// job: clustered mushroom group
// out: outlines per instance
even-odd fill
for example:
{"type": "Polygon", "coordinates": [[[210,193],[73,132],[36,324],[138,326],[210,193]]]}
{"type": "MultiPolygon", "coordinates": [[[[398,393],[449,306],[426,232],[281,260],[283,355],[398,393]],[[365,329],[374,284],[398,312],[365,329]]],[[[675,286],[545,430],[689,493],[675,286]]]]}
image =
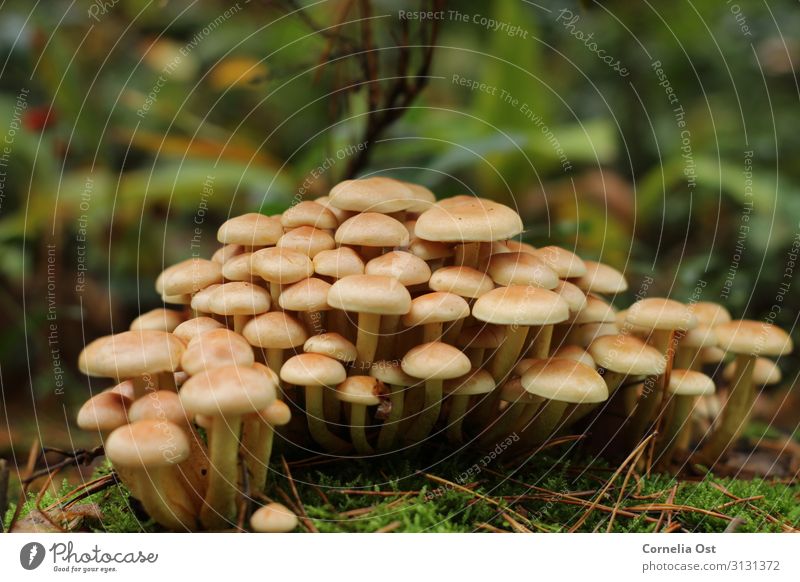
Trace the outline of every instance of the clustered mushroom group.
{"type": "MultiPolygon", "coordinates": [[[[437,202],[428,188],[383,177],[339,182],[326,197],[297,203],[277,217],[251,213],[229,219],[217,232],[221,247],[210,260],[194,257],[163,270],[155,285],[164,302],[180,308],[154,310],[137,318],[126,332],[101,338],[84,347],[78,366],[86,375],[113,379],[116,385],[92,397],[78,413],[79,427],[102,434],[106,454],[120,478],[154,520],[173,530],[223,530],[235,521],[241,496],[265,491],[274,435],[321,454],[369,456],[447,441],[453,446],[492,447],[512,435],[517,450],[532,450],[554,436],[580,430],[634,447],[655,430],[659,463],[665,468],[692,455],[710,465],[722,458],[745,424],[758,387],[780,378],[775,364],[761,356],[780,356],[792,350],[790,336],[768,322],[733,321],[724,307],[703,301],[687,305],[666,298],[645,298],[618,312],[607,300],[628,288],[624,275],[608,265],[586,260],[556,245],[536,248],[517,239],[524,227],[518,214],[509,207],[478,197],[458,196],[437,202]],[[721,377],[727,397],[721,399],[707,370],[730,356],[734,359],[721,377]]],[[[254,512],[249,523],[256,531],[288,531],[298,521],[286,507],[269,503],[254,512]]]]}

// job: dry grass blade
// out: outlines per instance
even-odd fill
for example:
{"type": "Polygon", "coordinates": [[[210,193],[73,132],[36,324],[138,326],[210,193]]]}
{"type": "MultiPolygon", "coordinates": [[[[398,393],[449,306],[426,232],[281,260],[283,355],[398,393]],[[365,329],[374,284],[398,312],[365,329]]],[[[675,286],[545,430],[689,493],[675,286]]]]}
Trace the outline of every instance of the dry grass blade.
{"type": "Polygon", "coordinates": [[[296,505],[298,512],[298,516],[306,526],[309,531],[313,533],[319,533],[319,531],[316,527],[313,522],[308,516],[297,489],[288,464],[284,456],[282,456],[281,459],[284,471],[292,492],[296,500],[296,505]]]}

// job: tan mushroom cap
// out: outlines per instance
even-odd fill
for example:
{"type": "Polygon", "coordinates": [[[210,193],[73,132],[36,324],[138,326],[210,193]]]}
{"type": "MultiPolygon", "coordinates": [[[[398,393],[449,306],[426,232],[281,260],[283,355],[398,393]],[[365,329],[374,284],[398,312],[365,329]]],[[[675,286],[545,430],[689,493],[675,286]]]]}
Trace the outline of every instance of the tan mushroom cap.
{"type": "Polygon", "coordinates": [[[176,371],[185,348],[183,343],[178,337],[166,332],[151,330],[129,331],[103,337],[92,342],[84,348],[79,357],[78,366],[81,372],[87,375],[121,379],[133,378],[141,375],[176,371]]]}
{"type": "Polygon", "coordinates": [[[711,302],[696,302],[688,306],[697,319],[699,324],[712,327],[722,323],[726,323],[732,321],[732,317],[727,309],[721,305],[711,302]]]}
{"type": "Polygon", "coordinates": [[[319,229],[335,230],[338,226],[339,222],[333,212],[321,204],[313,201],[301,201],[283,212],[280,220],[284,228],[290,229],[305,226],[310,226],[319,229]]]}
{"type": "Polygon", "coordinates": [[[412,199],[409,205],[406,209],[409,212],[418,214],[427,210],[435,204],[436,200],[435,196],[431,190],[421,185],[409,182],[401,182],[407,187],[408,187],[412,195],[412,199]]]}
{"type": "Polygon", "coordinates": [[[211,312],[222,316],[241,315],[254,315],[267,312],[271,305],[271,298],[269,293],[266,289],[248,282],[230,282],[221,285],[214,290],[209,299],[209,307],[211,312]]]}
{"type": "Polygon", "coordinates": [[[411,309],[411,298],[409,292],[397,279],[375,275],[352,275],[338,280],[331,287],[328,297],[328,303],[332,308],[347,311],[387,315],[403,315],[411,309]]]}
{"type": "Polygon", "coordinates": [[[487,200],[474,198],[450,204],[439,203],[420,215],[415,226],[415,233],[419,237],[427,240],[445,242],[489,242],[509,239],[519,234],[523,229],[522,220],[514,210],[501,204],[487,200]]]}
{"type": "Polygon", "coordinates": [[[520,377],[514,377],[507,380],[500,388],[500,399],[503,401],[518,404],[541,404],[541,397],[529,392],[524,388],[520,377]]]}
{"type": "Polygon", "coordinates": [[[283,227],[280,220],[257,213],[250,213],[231,218],[221,225],[216,236],[220,242],[226,244],[238,244],[249,247],[257,247],[273,245],[278,241],[283,234],[283,227]]]}
{"type": "Polygon", "coordinates": [[[495,381],[489,372],[483,369],[473,369],[466,375],[456,378],[450,379],[444,382],[443,387],[444,393],[452,395],[467,396],[486,394],[492,392],[495,388],[495,381]]]}
{"type": "Polygon", "coordinates": [[[161,296],[163,303],[173,305],[190,305],[192,298],[192,294],[169,295],[163,294],[161,296]]]}
{"type": "Polygon", "coordinates": [[[673,394],[681,396],[705,396],[714,394],[715,390],[715,386],[713,380],[704,374],[696,371],[688,370],[673,369],[670,374],[668,386],[668,391],[673,394]]]}
{"type": "Polygon", "coordinates": [[[334,332],[329,332],[309,337],[304,344],[303,348],[304,352],[321,354],[343,362],[352,362],[356,360],[357,356],[357,350],[354,344],[339,334],[334,332]]]}
{"type": "Polygon", "coordinates": [[[562,278],[572,278],[581,277],[585,275],[587,271],[584,261],[576,254],[557,246],[546,246],[532,251],[534,255],[543,261],[562,278]]]}
{"type": "Polygon", "coordinates": [[[567,302],[571,315],[580,311],[587,305],[587,296],[575,284],[562,280],[557,283],[556,287],[551,290],[561,296],[567,302]]]}
{"type": "MultiPolygon", "coordinates": [[[[522,376],[535,362],[540,361],[536,358],[523,358],[517,362],[514,366],[512,370],[513,376],[522,376]]],[[[568,359],[574,359],[573,357],[568,359]]]]}
{"type": "Polygon", "coordinates": [[[216,283],[198,291],[193,297],[192,295],[190,304],[193,310],[205,313],[211,313],[210,306],[210,301],[214,291],[221,286],[221,283],[216,283]]]}
{"type": "Polygon", "coordinates": [[[244,253],[244,246],[237,244],[227,244],[229,245],[224,245],[215,251],[212,256],[211,260],[220,264],[224,264],[235,256],[244,253]]]}
{"type": "Polygon", "coordinates": [[[373,376],[365,376],[355,375],[347,378],[336,387],[336,397],[341,401],[353,404],[367,406],[374,406],[380,404],[382,398],[387,395],[387,391],[382,381],[373,376]]]}
{"type": "Polygon", "coordinates": [[[574,345],[564,345],[555,350],[552,356],[553,358],[568,359],[576,361],[593,368],[596,368],[596,363],[590,352],[581,347],[574,345]]]}
{"type": "Polygon", "coordinates": [[[467,204],[475,202],[488,202],[487,199],[478,197],[473,195],[456,195],[440,200],[435,203],[435,206],[446,208],[451,208],[456,207],[462,204],[467,204]]]}
{"type": "Polygon", "coordinates": [[[709,347],[705,348],[701,348],[699,352],[699,356],[701,364],[714,364],[722,362],[725,358],[725,352],[718,347],[709,347]]]}
{"type": "Polygon", "coordinates": [[[290,384],[301,386],[336,386],[346,379],[346,370],[340,362],[332,358],[317,353],[305,353],[293,356],[286,361],[280,371],[280,378],[290,384]]]}
{"type": "Polygon", "coordinates": [[[275,400],[274,402],[265,408],[258,412],[259,417],[265,422],[274,427],[279,426],[286,426],[292,419],[291,410],[287,404],[280,400],[275,400]]]}
{"type": "Polygon", "coordinates": [[[316,273],[323,276],[327,276],[335,278],[342,278],[351,275],[359,275],[364,273],[365,266],[363,261],[356,251],[348,247],[340,247],[340,248],[327,251],[323,251],[316,255],[313,260],[313,266],[316,273]]]}
{"type": "Polygon", "coordinates": [[[609,265],[593,261],[583,261],[586,268],[586,273],[573,281],[582,291],[603,294],[614,294],[622,292],[628,289],[628,283],[623,274],[609,265]]]}
{"type": "Polygon", "coordinates": [[[528,243],[516,240],[506,240],[505,245],[513,252],[524,252],[532,254],[536,254],[535,253],[537,249],[532,245],[528,243]]]}
{"type": "Polygon", "coordinates": [[[565,339],[565,343],[577,345],[586,348],[597,338],[607,336],[614,336],[620,334],[620,330],[615,323],[590,323],[588,324],[581,324],[573,327],[565,339]]]}
{"type": "Polygon", "coordinates": [[[411,376],[422,379],[450,379],[465,375],[469,372],[471,367],[469,359],[457,348],[441,342],[431,342],[414,347],[403,357],[401,364],[402,370],[411,376]]]}
{"type": "Polygon", "coordinates": [[[404,286],[411,286],[429,282],[431,275],[431,269],[424,260],[408,252],[402,251],[391,251],[371,260],[366,264],[365,273],[369,275],[377,275],[397,278],[404,286]]]}
{"type": "Polygon", "coordinates": [[[412,300],[410,311],[402,317],[403,324],[410,327],[432,323],[441,323],[450,322],[466,318],[470,315],[470,309],[468,303],[461,297],[453,293],[441,292],[434,292],[419,296],[412,300]]]}
{"type": "Polygon", "coordinates": [[[332,205],[328,196],[322,196],[314,199],[315,203],[319,204],[329,210],[336,218],[339,224],[343,222],[354,214],[354,212],[338,208],[332,205]]]}
{"type": "Polygon", "coordinates": [[[617,373],[629,375],[658,375],[663,374],[666,368],[666,358],[656,349],[646,343],[638,337],[626,334],[600,336],[587,347],[597,366],[617,373]]]}
{"type": "Polygon", "coordinates": [[[208,331],[215,329],[219,329],[225,327],[222,323],[209,317],[202,316],[185,321],[175,328],[173,334],[179,338],[187,344],[200,335],[208,331]]]}
{"type": "Polygon", "coordinates": [[[473,298],[477,298],[494,289],[494,284],[489,276],[476,269],[469,267],[452,266],[440,268],[433,273],[429,282],[429,287],[435,291],[442,291],[451,292],[464,297],[473,298]]]}
{"type": "Polygon", "coordinates": [[[548,290],[529,286],[510,286],[497,288],[479,297],[473,306],[473,315],[476,319],[490,323],[505,325],[549,325],[566,321],[569,315],[569,309],[567,303],[558,295],[548,290]]]}
{"type": "Polygon", "coordinates": [[[277,311],[263,314],[255,317],[246,324],[243,330],[243,335],[251,345],[269,349],[287,349],[302,345],[308,338],[308,334],[303,326],[297,319],[286,313],[277,311]]]}
{"type": "Polygon", "coordinates": [[[333,237],[324,230],[310,226],[300,226],[284,234],[277,243],[276,247],[297,251],[312,258],[323,251],[335,249],[336,245],[333,237]]]}
{"type": "Polygon", "coordinates": [[[715,329],[719,342],[719,347],[725,351],[740,354],[760,355],[776,357],[790,353],[793,349],[793,343],[791,337],[783,330],[772,324],[750,320],[738,320],[716,325],[715,329]]]}
{"type": "Polygon", "coordinates": [[[536,361],[524,374],[521,378],[522,384],[526,391],[538,396],[548,399],[571,403],[598,403],[607,400],[608,392],[606,384],[601,376],[592,368],[574,360],[560,359],[550,359],[536,361]]]}
{"type": "Polygon", "coordinates": [[[181,403],[178,393],[172,391],[160,390],[149,393],[133,402],[129,409],[128,415],[131,422],[137,422],[143,420],[165,420],[180,425],[189,422],[189,418],[181,403]]]}
{"type": "Polygon", "coordinates": [[[616,323],[616,314],[612,307],[609,303],[598,297],[590,294],[586,298],[586,303],[583,309],[579,311],[570,317],[569,321],[576,324],[597,323],[616,323]]]}
{"type": "Polygon", "coordinates": [[[520,285],[530,285],[546,289],[553,289],[558,285],[559,281],[558,275],[546,263],[530,253],[507,252],[490,255],[487,272],[496,284],[505,286],[520,285]]]}
{"type": "Polygon", "coordinates": [[[278,503],[270,503],[261,507],[253,513],[250,519],[250,524],[253,531],[261,533],[286,533],[290,532],[296,528],[298,524],[298,520],[296,515],[282,504],[278,503]]]}
{"type": "Polygon", "coordinates": [[[132,401],[136,396],[135,385],[132,380],[125,380],[113,386],[104,390],[104,392],[110,392],[122,395],[126,397],[132,401]]]}
{"type": "Polygon", "coordinates": [[[445,243],[433,241],[428,241],[415,237],[411,239],[408,251],[425,261],[432,261],[447,258],[453,256],[454,252],[451,246],[445,243]]]}
{"type": "Polygon", "coordinates": [[[163,420],[142,420],[131,424],[124,425],[114,430],[109,436],[105,443],[105,454],[113,464],[124,467],[155,468],[175,465],[184,461],[188,458],[190,451],[190,444],[185,431],[179,425],[163,420]]]}
{"type": "Polygon", "coordinates": [[[190,294],[216,283],[221,283],[223,279],[221,264],[212,261],[195,257],[183,261],[169,267],[160,274],[156,281],[156,289],[159,294],[171,296],[190,294]]]}
{"type": "Polygon", "coordinates": [[[281,308],[290,311],[308,312],[313,311],[322,311],[330,309],[327,302],[328,293],[331,286],[329,283],[318,278],[312,277],[299,281],[284,289],[279,298],[278,302],[281,308]]]}
{"type": "Polygon", "coordinates": [[[625,318],[625,322],[648,330],[674,330],[687,331],[697,326],[697,320],[687,306],[674,300],[663,298],[647,298],[636,302],[628,308],[625,318]]]}
{"type": "Polygon", "coordinates": [[[718,340],[717,335],[713,328],[701,323],[696,327],[686,332],[684,336],[680,340],[679,347],[697,348],[714,347],[718,346],[718,340]]]}
{"type": "Polygon", "coordinates": [[[181,359],[181,365],[184,371],[192,375],[214,368],[235,365],[248,366],[254,363],[254,356],[252,348],[245,338],[238,334],[225,328],[211,330],[195,338],[186,349],[181,359]]]}
{"type": "Polygon", "coordinates": [[[142,330],[154,330],[168,332],[172,332],[178,325],[184,321],[182,313],[172,310],[160,308],[156,308],[145,313],[133,320],[129,328],[131,331],[142,330]]]}
{"type": "Polygon", "coordinates": [[[409,235],[403,224],[392,217],[374,212],[367,212],[351,217],[339,226],[334,236],[336,244],[343,245],[354,245],[372,247],[386,247],[407,246],[409,242],[409,235]]]}
{"type": "Polygon", "coordinates": [[[251,268],[253,273],[257,274],[267,281],[279,284],[291,284],[311,276],[314,271],[313,263],[309,257],[305,254],[294,250],[272,247],[256,251],[251,258],[251,268]]]}
{"type": "Polygon", "coordinates": [[[501,345],[505,338],[505,327],[497,325],[482,323],[480,324],[464,328],[456,339],[457,345],[464,348],[491,349],[496,349],[501,345]]]}
{"type": "MultiPolygon", "coordinates": [[[[756,385],[763,386],[772,385],[780,383],[782,379],[782,375],[780,369],[774,361],[760,357],[755,360],[755,364],[753,370],[753,381],[756,385]]],[[[734,380],[736,371],[736,362],[730,362],[724,369],[722,375],[723,379],[730,382],[734,380]]]]}
{"type": "Polygon", "coordinates": [[[95,395],[84,403],[77,414],[77,426],[83,430],[90,431],[108,432],[128,423],[128,410],[132,402],[130,398],[117,392],[107,391],[95,395]]]}
{"type": "Polygon", "coordinates": [[[208,370],[189,378],[183,386],[179,394],[181,403],[189,414],[202,414],[212,416],[238,416],[262,410],[276,400],[277,385],[261,370],[252,366],[239,366],[233,365],[208,370]]]}
{"type": "Polygon", "coordinates": [[[389,178],[376,176],[367,178],[340,182],[332,188],[329,194],[330,204],[340,209],[361,212],[367,212],[388,214],[404,210],[417,203],[414,194],[405,183],[389,178]]]}
{"type": "Polygon", "coordinates": [[[252,272],[251,260],[252,256],[252,252],[245,252],[232,257],[222,264],[222,273],[225,279],[231,281],[251,281],[253,277],[252,272]]]}
{"type": "Polygon", "coordinates": [[[369,374],[388,385],[405,387],[412,386],[419,384],[420,380],[411,376],[404,372],[400,362],[394,360],[390,361],[379,361],[371,363],[369,374]]]}

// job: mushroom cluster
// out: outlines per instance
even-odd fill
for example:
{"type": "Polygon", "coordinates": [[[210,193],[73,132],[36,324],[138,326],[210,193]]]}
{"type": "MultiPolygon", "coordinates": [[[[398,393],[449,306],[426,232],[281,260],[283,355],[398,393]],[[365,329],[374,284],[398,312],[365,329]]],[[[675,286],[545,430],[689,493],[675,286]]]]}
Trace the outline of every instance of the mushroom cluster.
{"type": "MultiPolygon", "coordinates": [[[[322,198],[297,203],[277,217],[251,213],[229,219],[217,232],[221,247],[210,260],[194,257],[163,270],[155,285],[164,302],[178,308],[154,310],[137,318],[128,331],[99,339],[84,347],[78,366],[87,375],[112,379],[116,385],[92,397],[78,413],[79,427],[102,434],[106,453],[119,476],[153,519],[170,530],[225,529],[237,519],[238,499],[265,490],[273,441],[278,434],[309,450],[328,455],[377,455],[429,443],[490,447],[512,435],[517,449],[534,448],[562,432],[609,425],[632,447],[658,427],[657,445],[663,464],[690,450],[710,464],[721,458],[744,424],[758,385],[774,380],[777,368],[760,356],[779,356],[791,350],[789,335],[767,323],[733,320],[724,308],[708,303],[685,305],[669,299],[647,298],[618,313],[608,300],[628,287],[621,272],[553,245],[537,248],[518,240],[524,225],[515,210],[484,198],[458,196],[437,202],[427,188],[383,177],[343,181],[322,198]],[[725,402],[717,400],[715,383],[701,371],[705,364],[719,361],[734,353],[725,402]]],[[[250,522],[256,531],[282,531],[298,523],[286,508],[272,504],[255,511],[250,522]]]]}

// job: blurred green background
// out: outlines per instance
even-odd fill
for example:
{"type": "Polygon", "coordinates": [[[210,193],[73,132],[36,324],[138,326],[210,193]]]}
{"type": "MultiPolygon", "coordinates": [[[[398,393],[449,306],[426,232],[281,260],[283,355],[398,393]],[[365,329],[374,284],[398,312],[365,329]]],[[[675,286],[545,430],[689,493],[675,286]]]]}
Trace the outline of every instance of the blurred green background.
{"type": "MultiPolygon", "coordinates": [[[[632,292],[616,301],[623,306],[638,293],[718,301],[739,317],[768,318],[796,334],[798,282],[794,272],[800,233],[800,135],[797,130],[800,11],[794,2],[678,2],[655,6],[637,2],[391,2],[387,1],[251,2],[113,0],[85,2],[6,1],[0,8],[0,259],[0,355],[5,429],[0,431],[0,454],[14,445],[25,449],[43,425],[33,413],[68,419],[91,388],[73,365],[84,342],[126,326],[136,314],[160,305],[152,283],[164,265],[216,249],[215,229],[230,214],[250,211],[279,212],[300,196],[315,197],[343,178],[380,172],[425,184],[442,197],[470,191],[517,207],[526,221],[528,242],[561,244],[626,271],[632,292]]],[[[780,363],[792,385],[798,364],[791,357],[780,363]]]]}

